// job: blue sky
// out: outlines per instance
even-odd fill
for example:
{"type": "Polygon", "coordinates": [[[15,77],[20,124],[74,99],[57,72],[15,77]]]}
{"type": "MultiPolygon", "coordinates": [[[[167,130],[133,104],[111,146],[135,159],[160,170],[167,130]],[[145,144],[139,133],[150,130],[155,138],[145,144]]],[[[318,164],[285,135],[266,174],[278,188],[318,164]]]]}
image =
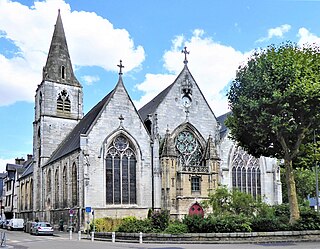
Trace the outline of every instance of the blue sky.
{"type": "Polygon", "coordinates": [[[234,78],[237,67],[245,62],[254,49],[260,48],[290,40],[299,44],[312,43],[320,44],[320,1],[260,0],[247,1],[219,0],[125,0],[118,1],[108,0],[54,0],[38,1],[26,0],[18,1],[0,0],[0,139],[0,172],[4,170],[7,162],[13,163],[15,158],[32,154],[32,143],[34,111],[34,96],[37,85],[41,83],[41,72],[45,63],[58,11],[60,8],[71,57],[76,75],[83,86],[84,96],[84,112],[86,113],[114,87],[117,81],[118,63],[121,58],[125,67],[123,78],[127,89],[138,109],[150,100],[173,81],[183,67],[182,47],[186,46],[190,52],[188,58],[190,70],[217,117],[229,110],[225,96],[230,82],[234,78]]]}

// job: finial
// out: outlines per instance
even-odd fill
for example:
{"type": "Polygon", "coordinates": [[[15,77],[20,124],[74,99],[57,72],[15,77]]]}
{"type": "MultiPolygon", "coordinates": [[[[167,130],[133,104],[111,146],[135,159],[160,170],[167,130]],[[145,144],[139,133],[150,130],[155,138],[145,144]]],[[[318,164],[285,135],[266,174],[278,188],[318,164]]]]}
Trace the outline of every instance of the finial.
{"type": "Polygon", "coordinates": [[[122,115],[123,114],[120,114],[119,118],[121,125],[124,119],[122,115]]]}
{"type": "Polygon", "coordinates": [[[185,54],[184,64],[187,65],[188,61],[187,58],[187,54],[191,53],[189,52],[191,51],[187,51],[187,47],[185,46],[183,50],[181,52],[185,54]]]}
{"type": "Polygon", "coordinates": [[[116,65],[120,68],[119,71],[119,75],[120,75],[124,74],[122,72],[122,68],[124,68],[124,66],[122,64],[122,60],[120,60],[120,64],[118,65],[116,65]]]}

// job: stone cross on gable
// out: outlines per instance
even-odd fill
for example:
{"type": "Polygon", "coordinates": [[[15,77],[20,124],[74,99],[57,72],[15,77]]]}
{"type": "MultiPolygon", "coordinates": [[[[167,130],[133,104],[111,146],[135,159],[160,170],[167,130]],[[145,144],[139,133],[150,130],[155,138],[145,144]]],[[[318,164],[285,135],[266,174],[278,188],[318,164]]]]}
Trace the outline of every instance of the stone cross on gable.
{"type": "Polygon", "coordinates": [[[122,114],[121,113],[119,117],[120,123],[120,127],[121,125],[122,127],[123,123],[124,118],[122,114]]]}
{"type": "Polygon", "coordinates": [[[122,72],[122,68],[124,68],[124,66],[122,64],[122,60],[120,60],[120,64],[118,65],[116,65],[120,68],[119,71],[119,75],[120,75],[124,74],[122,72]]]}
{"type": "Polygon", "coordinates": [[[187,54],[191,53],[189,52],[191,51],[187,51],[187,47],[185,46],[183,50],[181,52],[185,54],[184,64],[186,65],[188,62],[187,58],[187,54]]]}

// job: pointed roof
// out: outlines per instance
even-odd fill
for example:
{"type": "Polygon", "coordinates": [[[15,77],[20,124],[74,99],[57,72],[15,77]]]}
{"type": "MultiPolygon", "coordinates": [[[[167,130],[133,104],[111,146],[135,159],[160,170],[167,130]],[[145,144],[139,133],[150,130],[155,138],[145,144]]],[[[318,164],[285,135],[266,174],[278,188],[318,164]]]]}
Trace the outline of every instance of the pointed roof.
{"type": "Polygon", "coordinates": [[[58,82],[65,84],[77,86],[81,86],[74,74],[68,48],[61,17],[60,10],[59,10],[50,47],[45,67],[43,69],[43,80],[58,82]]]}
{"type": "Polygon", "coordinates": [[[171,84],[161,92],[149,102],[141,108],[139,109],[139,113],[143,121],[144,120],[145,121],[149,114],[150,114],[154,113],[162,101],[166,96],[170,90],[176,83],[182,75],[187,74],[192,78],[193,82],[195,82],[195,81],[191,73],[188,68],[187,64],[185,63],[184,67],[173,83],[171,84]]]}

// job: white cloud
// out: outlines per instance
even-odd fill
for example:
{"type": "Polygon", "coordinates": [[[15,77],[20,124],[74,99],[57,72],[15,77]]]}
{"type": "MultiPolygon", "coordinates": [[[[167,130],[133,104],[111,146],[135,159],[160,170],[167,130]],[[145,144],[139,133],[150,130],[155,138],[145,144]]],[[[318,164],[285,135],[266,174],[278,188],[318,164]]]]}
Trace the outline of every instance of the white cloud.
{"type": "Polygon", "coordinates": [[[13,164],[15,163],[15,159],[13,158],[10,159],[6,159],[0,158],[0,173],[6,172],[6,164],[9,163],[13,164]]]}
{"type": "Polygon", "coordinates": [[[313,43],[320,45],[320,37],[317,36],[311,33],[310,31],[303,27],[304,28],[300,28],[298,32],[298,39],[299,37],[298,45],[303,46],[301,45],[308,44],[315,44],[313,43]]]}
{"type": "Polygon", "coordinates": [[[101,79],[97,76],[86,75],[81,77],[85,84],[90,85],[91,85],[95,82],[99,81],[101,79]]]}
{"type": "Polygon", "coordinates": [[[0,0],[0,29],[1,37],[5,38],[17,47],[18,51],[12,58],[8,58],[4,54],[0,54],[0,86],[1,90],[0,105],[8,105],[22,100],[33,101],[36,87],[41,81],[42,68],[45,64],[46,59],[58,11],[60,9],[67,39],[71,58],[75,67],[84,66],[99,66],[107,70],[118,71],[116,66],[120,59],[124,60],[126,65],[125,71],[130,71],[139,68],[145,57],[145,53],[142,46],[135,46],[129,33],[124,29],[115,28],[108,20],[103,18],[92,12],[76,11],[72,11],[70,5],[61,0],[48,0],[41,2],[35,2],[31,8],[16,2],[8,0],[0,0]]]}
{"type": "Polygon", "coordinates": [[[162,90],[174,81],[178,74],[183,69],[183,63],[184,55],[180,54],[182,49],[185,45],[190,53],[188,56],[188,66],[196,81],[214,112],[217,116],[228,111],[228,107],[226,93],[222,91],[226,86],[235,76],[236,70],[241,63],[246,60],[247,55],[235,50],[234,48],[220,44],[214,41],[209,37],[204,37],[204,30],[195,30],[191,38],[181,40],[182,35],[172,40],[172,47],[170,51],[166,51],[163,57],[164,62],[164,66],[168,71],[173,73],[175,75],[169,74],[160,75],[148,74],[144,82],[137,85],[138,89],[144,92],[144,93],[140,100],[136,102],[139,109],[144,104],[145,104],[158,94],[162,90]]]}
{"type": "Polygon", "coordinates": [[[269,29],[268,32],[268,36],[266,37],[261,38],[256,42],[264,42],[269,40],[273,38],[273,37],[282,38],[286,32],[287,33],[291,28],[291,25],[287,24],[284,24],[278,27],[269,29]]]}

